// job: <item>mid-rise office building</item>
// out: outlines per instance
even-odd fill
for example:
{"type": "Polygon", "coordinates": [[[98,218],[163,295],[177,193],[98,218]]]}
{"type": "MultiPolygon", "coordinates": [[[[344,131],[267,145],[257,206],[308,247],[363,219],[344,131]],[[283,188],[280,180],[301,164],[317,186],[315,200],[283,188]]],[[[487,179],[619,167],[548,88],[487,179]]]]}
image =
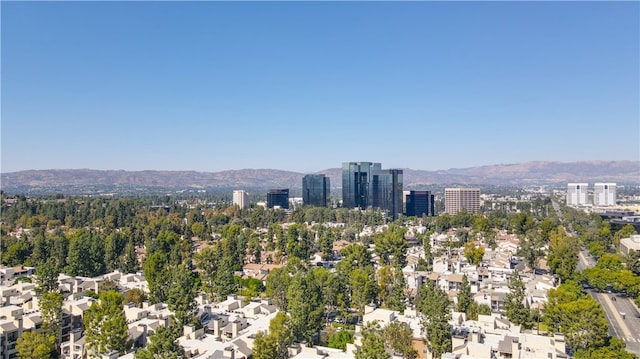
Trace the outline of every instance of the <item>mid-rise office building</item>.
{"type": "Polygon", "coordinates": [[[409,216],[421,217],[422,216],[435,216],[435,202],[434,195],[429,191],[416,191],[412,190],[406,196],[406,215],[409,216]]]}
{"type": "Polygon", "coordinates": [[[480,188],[445,188],[445,212],[451,215],[454,215],[463,210],[465,210],[470,213],[477,213],[480,208],[480,188]]]}
{"type": "Polygon", "coordinates": [[[596,206],[612,206],[616,204],[616,183],[595,183],[594,186],[593,204],[596,206]]]}
{"type": "Polygon", "coordinates": [[[271,189],[267,194],[267,208],[273,208],[277,206],[283,209],[289,209],[289,189],[271,189]]]}
{"type": "Polygon", "coordinates": [[[371,206],[388,212],[388,215],[396,220],[399,214],[403,213],[403,201],[402,197],[403,193],[403,170],[399,169],[388,169],[386,170],[377,170],[373,172],[372,181],[371,180],[372,197],[371,206]]]}
{"type": "Polygon", "coordinates": [[[587,205],[588,183],[568,183],[567,190],[566,204],[569,206],[576,206],[587,205]]]}
{"type": "Polygon", "coordinates": [[[328,204],[330,193],[330,178],[322,174],[311,174],[303,177],[302,185],[303,195],[303,204],[308,205],[322,207],[326,207],[328,204]]]}
{"type": "Polygon", "coordinates": [[[346,162],[342,164],[342,206],[348,208],[354,208],[358,207],[364,209],[372,205],[373,195],[371,184],[373,172],[381,170],[381,164],[369,162],[346,162]]]}
{"type": "Polygon", "coordinates": [[[245,209],[250,207],[249,197],[247,192],[243,190],[234,190],[233,193],[233,204],[238,206],[241,209],[245,209]]]}

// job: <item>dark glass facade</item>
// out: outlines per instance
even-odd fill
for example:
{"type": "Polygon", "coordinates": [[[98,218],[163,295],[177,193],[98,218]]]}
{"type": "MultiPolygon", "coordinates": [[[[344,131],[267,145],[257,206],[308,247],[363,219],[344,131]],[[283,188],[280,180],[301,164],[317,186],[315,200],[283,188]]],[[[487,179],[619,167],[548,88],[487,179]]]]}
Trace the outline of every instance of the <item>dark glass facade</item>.
{"type": "Polygon", "coordinates": [[[434,216],[435,212],[434,195],[429,191],[412,191],[406,196],[406,216],[413,216],[420,217],[424,215],[429,216],[434,216]]]}
{"type": "Polygon", "coordinates": [[[289,208],[289,189],[271,189],[267,194],[267,208],[273,208],[278,205],[280,208],[287,209],[289,208]]]}
{"type": "Polygon", "coordinates": [[[378,170],[373,172],[371,187],[373,195],[371,205],[376,208],[379,208],[388,212],[388,215],[395,219],[403,212],[403,170],[397,169],[390,169],[386,170],[378,170]]]}
{"type": "Polygon", "coordinates": [[[330,178],[322,174],[311,174],[303,177],[302,185],[303,193],[303,204],[308,205],[322,207],[327,207],[330,194],[330,178]]]}
{"type": "Polygon", "coordinates": [[[342,197],[343,201],[342,206],[348,208],[354,208],[358,207],[364,209],[372,205],[373,191],[371,184],[373,171],[381,170],[381,163],[363,162],[346,162],[342,164],[342,197]]]}

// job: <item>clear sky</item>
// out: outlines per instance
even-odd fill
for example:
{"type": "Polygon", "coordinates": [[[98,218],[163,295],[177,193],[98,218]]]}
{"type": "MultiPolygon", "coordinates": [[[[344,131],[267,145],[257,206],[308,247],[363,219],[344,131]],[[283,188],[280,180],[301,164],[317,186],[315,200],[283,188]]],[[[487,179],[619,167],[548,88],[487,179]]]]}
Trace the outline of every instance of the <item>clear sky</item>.
{"type": "Polygon", "coordinates": [[[1,172],[31,169],[220,170],[258,168],[311,172],[339,166],[346,161],[380,161],[384,168],[407,168],[432,170],[529,161],[640,160],[639,2],[154,2],[1,2],[1,172]]]}

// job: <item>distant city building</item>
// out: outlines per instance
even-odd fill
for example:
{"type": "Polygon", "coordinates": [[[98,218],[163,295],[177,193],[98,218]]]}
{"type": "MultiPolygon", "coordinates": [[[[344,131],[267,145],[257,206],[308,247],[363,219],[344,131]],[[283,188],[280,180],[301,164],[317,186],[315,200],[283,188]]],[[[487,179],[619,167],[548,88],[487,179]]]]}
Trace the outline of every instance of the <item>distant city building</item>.
{"type": "Polygon", "coordinates": [[[250,207],[249,197],[247,192],[243,190],[234,190],[233,193],[233,204],[238,206],[241,209],[245,209],[250,207]]]}
{"type": "Polygon", "coordinates": [[[399,169],[387,169],[385,170],[377,170],[373,172],[371,186],[372,198],[371,205],[376,208],[386,211],[393,219],[397,219],[398,215],[399,214],[403,213],[403,170],[399,169]]]}
{"type": "Polygon", "coordinates": [[[277,206],[284,209],[289,209],[289,189],[271,189],[267,194],[267,208],[273,208],[277,206]]]}
{"type": "Polygon", "coordinates": [[[445,188],[445,212],[451,215],[454,215],[463,210],[465,210],[470,213],[477,213],[480,208],[480,188],[445,188]]]}
{"type": "Polygon", "coordinates": [[[636,253],[640,254],[640,235],[634,234],[627,238],[620,239],[620,250],[622,254],[628,255],[632,252],[636,252],[636,253]]]}
{"type": "Polygon", "coordinates": [[[311,174],[303,177],[302,185],[303,195],[303,204],[320,207],[326,207],[328,203],[330,194],[330,178],[322,174],[311,174]]]}
{"type": "Polygon", "coordinates": [[[611,206],[616,205],[616,183],[594,183],[594,194],[593,201],[595,206],[611,206]]]}
{"type": "Polygon", "coordinates": [[[380,163],[364,162],[346,162],[342,164],[342,206],[348,208],[354,208],[358,207],[364,209],[372,205],[373,196],[371,184],[373,172],[378,171],[382,169],[380,163]]]}
{"type": "Polygon", "coordinates": [[[568,183],[567,191],[566,204],[569,206],[579,206],[587,204],[588,184],[586,183],[568,183]]]}
{"type": "Polygon", "coordinates": [[[435,204],[434,195],[429,191],[417,191],[411,190],[406,196],[406,216],[413,216],[417,217],[426,216],[435,216],[435,204]]]}

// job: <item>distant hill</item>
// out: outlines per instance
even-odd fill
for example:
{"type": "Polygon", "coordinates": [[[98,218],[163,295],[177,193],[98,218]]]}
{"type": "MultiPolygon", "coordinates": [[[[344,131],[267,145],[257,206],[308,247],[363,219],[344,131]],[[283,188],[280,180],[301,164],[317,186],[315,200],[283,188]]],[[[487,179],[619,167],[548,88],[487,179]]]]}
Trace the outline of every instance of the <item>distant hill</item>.
{"type": "MultiPolygon", "coordinates": [[[[54,192],[72,188],[86,190],[80,192],[94,191],[98,188],[102,191],[129,192],[151,188],[216,189],[233,188],[301,188],[302,173],[270,169],[250,169],[223,171],[213,173],[190,171],[136,171],[74,169],[70,170],[32,170],[0,174],[1,188],[8,193],[54,192]]],[[[501,185],[562,184],[575,181],[592,183],[597,182],[640,183],[640,161],[595,161],[566,163],[535,161],[516,164],[504,164],[467,168],[432,171],[404,169],[404,184],[406,188],[444,184],[501,185]]],[[[341,183],[341,168],[333,168],[317,172],[327,174],[331,179],[332,187],[339,187],[341,183]]]]}

